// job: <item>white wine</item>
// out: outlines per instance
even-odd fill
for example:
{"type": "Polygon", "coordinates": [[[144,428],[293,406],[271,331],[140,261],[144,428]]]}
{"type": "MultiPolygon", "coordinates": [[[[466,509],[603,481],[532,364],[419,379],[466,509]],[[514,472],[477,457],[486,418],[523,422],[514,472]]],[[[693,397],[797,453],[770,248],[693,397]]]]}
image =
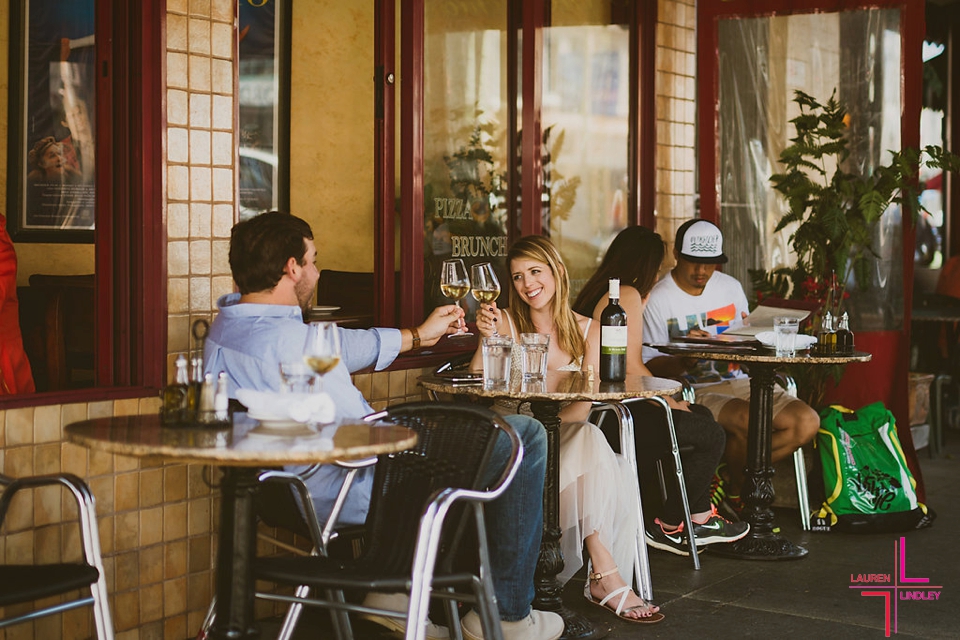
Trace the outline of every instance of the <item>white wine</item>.
{"type": "Polygon", "coordinates": [[[626,370],[627,335],[627,317],[619,302],[620,279],[610,278],[609,283],[609,302],[601,314],[600,367],[600,379],[604,382],[621,382],[625,380],[626,370]]]}
{"type": "Polygon", "coordinates": [[[304,360],[308,366],[318,374],[322,375],[327,373],[333,369],[339,364],[340,360],[339,356],[305,356],[304,360]]]}
{"type": "Polygon", "coordinates": [[[463,298],[467,295],[469,288],[467,285],[453,284],[441,284],[441,290],[444,296],[455,300],[459,300],[463,298]]]}
{"type": "Polygon", "coordinates": [[[500,293],[500,289],[480,289],[474,288],[471,292],[473,296],[479,303],[483,304],[490,303],[497,299],[500,293]]]}

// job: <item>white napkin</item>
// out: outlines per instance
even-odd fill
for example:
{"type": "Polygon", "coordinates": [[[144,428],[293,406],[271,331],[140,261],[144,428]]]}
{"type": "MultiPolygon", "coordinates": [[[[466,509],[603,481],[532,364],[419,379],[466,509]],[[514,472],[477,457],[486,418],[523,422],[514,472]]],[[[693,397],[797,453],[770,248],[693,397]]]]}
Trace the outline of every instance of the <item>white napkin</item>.
{"type": "Polygon", "coordinates": [[[250,416],[262,421],[284,421],[328,423],[334,420],[336,408],[332,399],[327,393],[292,393],[266,392],[248,389],[237,389],[236,398],[249,409],[250,416]]]}
{"type": "MultiPolygon", "coordinates": [[[[816,337],[804,334],[797,334],[794,347],[798,350],[808,349],[817,341],[816,337]]],[[[766,346],[775,348],[776,344],[775,332],[771,331],[767,331],[756,334],[756,339],[766,346]]]]}

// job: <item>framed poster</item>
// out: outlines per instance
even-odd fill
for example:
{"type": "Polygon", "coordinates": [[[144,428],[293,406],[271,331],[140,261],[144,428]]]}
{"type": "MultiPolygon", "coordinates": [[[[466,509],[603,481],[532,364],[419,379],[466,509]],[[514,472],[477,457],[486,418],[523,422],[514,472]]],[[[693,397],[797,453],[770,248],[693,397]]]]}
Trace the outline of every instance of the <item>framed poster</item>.
{"type": "Polygon", "coordinates": [[[16,0],[11,3],[10,28],[10,80],[8,156],[8,221],[13,239],[19,242],[93,242],[96,214],[96,99],[95,0],[16,0]]]}
{"type": "Polygon", "coordinates": [[[239,98],[239,218],[243,220],[266,210],[289,210],[289,173],[290,37],[291,0],[239,0],[239,98]]]}

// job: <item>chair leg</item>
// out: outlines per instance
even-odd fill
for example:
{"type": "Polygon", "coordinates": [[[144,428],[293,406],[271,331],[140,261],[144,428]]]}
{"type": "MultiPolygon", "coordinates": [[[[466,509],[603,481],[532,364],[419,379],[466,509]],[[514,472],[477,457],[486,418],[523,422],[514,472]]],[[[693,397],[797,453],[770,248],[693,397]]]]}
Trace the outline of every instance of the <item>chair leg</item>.
{"type": "Polygon", "coordinates": [[[654,396],[646,400],[660,404],[665,412],[671,444],[671,451],[673,456],[675,471],[675,476],[684,511],[684,525],[688,533],[688,541],[690,552],[695,570],[700,570],[700,565],[695,538],[693,534],[693,524],[683,475],[681,459],[671,409],[667,402],[662,397],[654,396]]]}
{"type": "Polygon", "coordinates": [[[805,462],[802,446],[794,451],[793,457],[798,499],[801,522],[801,529],[804,531],[811,531],[809,507],[809,500],[805,462]]]}
{"type": "MultiPolygon", "coordinates": [[[[638,524],[634,570],[636,584],[641,597],[649,601],[653,599],[652,580],[645,537],[645,524],[643,515],[642,498],[638,489],[638,524]]],[[[630,466],[633,476],[639,479],[638,466],[635,447],[635,430],[632,415],[622,403],[611,403],[610,407],[617,415],[621,426],[620,433],[620,451],[630,466]]]]}

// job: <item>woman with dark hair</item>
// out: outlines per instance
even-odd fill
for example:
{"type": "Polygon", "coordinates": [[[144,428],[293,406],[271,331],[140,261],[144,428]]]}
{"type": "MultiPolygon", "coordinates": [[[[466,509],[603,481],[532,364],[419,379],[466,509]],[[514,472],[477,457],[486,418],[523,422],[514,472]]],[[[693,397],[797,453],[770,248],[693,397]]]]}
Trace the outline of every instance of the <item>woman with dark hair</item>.
{"type": "MultiPolygon", "coordinates": [[[[580,402],[566,405],[561,409],[559,502],[561,537],[564,566],[558,577],[564,583],[584,565],[582,549],[586,549],[590,564],[584,594],[587,600],[632,623],[654,623],[664,619],[657,606],[645,601],[630,588],[617,567],[629,571],[634,565],[639,526],[637,484],[628,465],[612,451],[599,429],[586,420],[591,405],[580,402]]],[[[480,306],[477,316],[477,329],[485,338],[498,332],[519,342],[520,333],[537,333],[550,335],[547,369],[580,371],[599,364],[599,323],[572,310],[569,303],[570,280],[559,253],[549,239],[541,236],[527,236],[514,243],[507,255],[506,262],[512,286],[509,290],[509,309],[499,310],[495,303],[480,306]]],[[[501,402],[494,407],[503,414],[520,413],[519,403],[501,402]]],[[[520,369],[519,348],[513,348],[512,369],[520,369]]],[[[479,347],[471,364],[475,368],[482,367],[482,353],[479,347]]]]}
{"type": "MultiPolygon", "coordinates": [[[[609,301],[609,278],[620,279],[620,304],[627,316],[627,374],[652,375],[641,359],[643,339],[643,310],[648,296],[655,283],[665,252],[665,246],[660,235],[645,227],[635,226],[622,230],[611,244],[597,270],[584,286],[573,307],[575,311],[598,320],[609,301]]],[[[711,502],[711,482],[725,447],[725,432],[705,407],[669,399],[678,442],[682,450],[684,476],[697,546],[720,542],[731,542],[742,538],[749,530],[748,523],[732,523],[720,516],[711,502]]],[[[648,545],[680,555],[690,555],[683,527],[683,511],[679,496],[668,496],[661,515],[645,533],[648,545]]],[[[644,424],[663,419],[660,408],[649,403],[629,403],[629,408],[638,427],[635,431],[637,457],[641,460],[652,458],[670,447],[665,429],[643,429],[644,424]]],[[[619,446],[619,433],[614,429],[604,432],[615,451],[619,446]]]]}

